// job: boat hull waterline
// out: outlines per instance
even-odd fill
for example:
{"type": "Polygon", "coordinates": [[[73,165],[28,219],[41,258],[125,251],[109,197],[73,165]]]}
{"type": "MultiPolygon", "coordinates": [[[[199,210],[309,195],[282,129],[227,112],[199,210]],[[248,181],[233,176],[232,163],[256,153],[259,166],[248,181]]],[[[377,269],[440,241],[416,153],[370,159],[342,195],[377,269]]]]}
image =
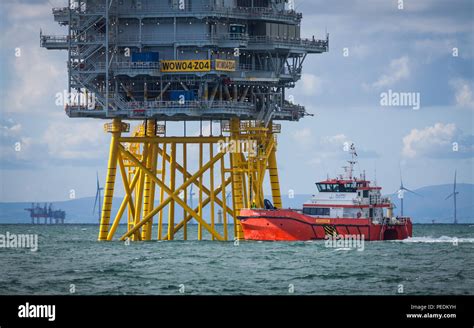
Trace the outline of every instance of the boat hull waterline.
{"type": "Polygon", "coordinates": [[[274,241],[303,241],[325,239],[329,236],[334,237],[338,237],[359,236],[367,241],[388,240],[402,240],[412,236],[412,221],[408,218],[399,219],[392,223],[388,218],[381,223],[375,223],[371,220],[367,218],[317,218],[303,214],[295,210],[289,209],[276,209],[272,210],[262,209],[242,209],[238,218],[242,226],[245,240],[274,241]]]}

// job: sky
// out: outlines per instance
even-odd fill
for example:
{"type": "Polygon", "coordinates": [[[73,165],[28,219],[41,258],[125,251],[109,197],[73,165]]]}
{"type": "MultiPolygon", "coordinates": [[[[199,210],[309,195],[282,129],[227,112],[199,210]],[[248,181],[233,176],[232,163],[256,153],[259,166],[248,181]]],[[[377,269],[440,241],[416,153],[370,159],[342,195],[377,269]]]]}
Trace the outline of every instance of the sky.
{"type": "MultiPolygon", "coordinates": [[[[329,53],[308,56],[304,64],[302,79],[286,93],[315,116],[306,117],[299,122],[283,122],[278,144],[278,161],[282,193],[310,194],[315,192],[314,182],[339,173],[349,155],[343,151],[344,143],[355,143],[359,156],[358,172],[365,170],[368,177],[377,180],[387,194],[398,190],[401,170],[405,186],[413,190],[424,186],[452,183],[455,168],[459,183],[474,183],[473,157],[474,153],[474,2],[470,0],[425,0],[421,1],[373,0],[295,0],[295,9],[303,13],[302,36],[324,38],[327,30],[330,40],[329,53]],[[403,93],[412,95],[412,102],[404,106],[382,101],[389,94],[392,98],[403,93]]],[[[66,51],[49,51],[39,47],[40,29],[47,34],[65,34],[66,30],[53,21],[51,8],[65,6],[65,0],[2,0],[0,6],[0,137],[0,201],[56,201],[69,199],[73,189],[75,197],[95,196],[96,171],[104,185],[110,135],[103,132],[103,121],[90,119],[70,119],[65,114],[62,105],[55,105],[56,95],[67,88],[66,51]]]]}

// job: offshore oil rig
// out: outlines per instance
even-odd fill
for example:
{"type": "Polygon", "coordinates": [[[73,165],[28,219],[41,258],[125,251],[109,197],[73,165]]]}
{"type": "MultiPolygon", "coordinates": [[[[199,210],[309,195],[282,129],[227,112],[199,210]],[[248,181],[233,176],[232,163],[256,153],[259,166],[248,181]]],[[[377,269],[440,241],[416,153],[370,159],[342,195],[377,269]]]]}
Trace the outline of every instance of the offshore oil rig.
{"type": "Polygon", "coordinates": [[[32,203],[30,208],[24,209],[29,212],[32,224],[41,224],[40,219],[44,219],[44,224],[48,224],[48,218],[49,220],[49,224],[63,224],[66,217],[66,212],[62,210],[54,210],[52,203],[49,203],[49,206],[46,202],[43,207],[38,203],[32,203]]]}
{"type": "Polygon", "coordinates": [[[53,50],[68,50],[68,90],[71,99],[64,109],[70,118],[93,118],[111,120],[103,128],[111,134],[110,150],[98,240],[112,240],[123,217],[127,217],[127,230],[119,239],[148,240],[154,238],[172,240],[177,236],[186,240],[188,236],[188,224],[193,218],[198,224],[198,240],[206,230],[212,240],[229,240],[228,225],[233,222],[233,238],[242,238],[242,229],[237,219],[241,208],[264,207],[264,182],[267,171],[274,207],[282,207],[276,156],[277,143],[276,136],[282,128],[276,121],[297,121],[307,115],[305,108],[286,98],[286,89],[292,88],[301,77],[303,63],[307,55],[327,52],[329,48],[328,36],[323,40],[302,38],[300,34],[301,13],[295,12],[293,0],[69,0],[68,7],[52,9],[55,21],[67,28],[67,35],[59,36],[40,34],[41,46],[53,50]],[[121,176],[126,195],[114,218],[110,216],[117,174],[121,176]],[[167,134],[167,122],[183,122],[183,132],[178,135],[167,134]],[[193,184],[199,199],[198,205],[192,208],[188,204],[188,192],[193,184]],[[199,135],[188,134],[186,124],[191,121],[201,122],[199,135]],[[216,229],[215,216],[216,208],[222,211],[223,231],[216,229]],[[192,161],[199,167],[191,172],[190,147],[196,151],[192,161]],[[211,134],[203,133],[203,122],[211,126],[211,134]],[[210,218],[203,218],[203,209],[210,206],[210,218]],[[131,131],[129,121],[143,122],[131,131]],[[213,136],[213,124],[218,124],[220,133],[213,136]],[[227,203],[226,190],[231,192],[231,202],[227,203]],[[166,208],[168,217],[165,223],[164,212],[166,208]],[[159,196],[158,206],[154,205],[159,196]]]}

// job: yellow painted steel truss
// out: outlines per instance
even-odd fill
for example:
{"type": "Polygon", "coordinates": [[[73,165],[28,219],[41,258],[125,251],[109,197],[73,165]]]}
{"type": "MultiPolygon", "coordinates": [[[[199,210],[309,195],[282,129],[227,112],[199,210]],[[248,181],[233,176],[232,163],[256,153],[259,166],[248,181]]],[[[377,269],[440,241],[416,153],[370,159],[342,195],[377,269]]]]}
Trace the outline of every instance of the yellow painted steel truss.
{"type": "Polygon", "coordinates": [[[154,225],[157,240],[173,240],[182,229],[182,239],[188,240],[188,224],[193,219],[197,222],[198,240],[203,239],[203,232],[207,230],[212,240],[229,240],[229,226],[232,219],[234,240],[243,238],[242,228],[237,218],[241,209],[253,207],[264,208],[264,178],[268,171],[274,206],[281,208],[281,199],[276,157],[276,133],[280,133],[280,125],[271,124],[266,128],[259,122],[234,119],[221,124],[221,136],[183,136],[177,137],[165,136],[165,126],[159,124],[154,120],[146,120],[129,137],[121,134],[129,131],[130,126],[116,118],[113,122],[105,124],[104,130],[111,133],[110,149],[99,235],[98,240],[112,240],[122,222],[122,217],[127,216],[126,231],[119,240],[152,240],[154,225]],[[113,221],[111,218],[117,168],[122,179],[125,195],[113,221]],[[187,203],[191,184],[197,187],[198,205],[193,208],[187,203]],[[193,174],[188,170],[190,147],[197,153],[197,169],[193,174]],[[220,208],[222,215],[222,229],[217,229],[215,218],[216,208],[220,208]],[[209,217],[205,217],[203,210],[206,206],[210,206],[209,217]],[[227,191],[231,191],[231,204],[227,203],[227,191]],[[168,216],[167,222],[164,218],[166,208],[168,216]]]}

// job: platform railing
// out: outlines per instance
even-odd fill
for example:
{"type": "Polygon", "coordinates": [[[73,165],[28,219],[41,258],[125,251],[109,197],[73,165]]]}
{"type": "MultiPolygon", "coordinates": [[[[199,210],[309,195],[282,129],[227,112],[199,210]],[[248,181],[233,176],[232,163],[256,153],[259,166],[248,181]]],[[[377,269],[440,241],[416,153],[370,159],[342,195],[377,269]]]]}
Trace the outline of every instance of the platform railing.
{"type": "Polygon", "coordinates": [[[240,33],[231,33],[211,34],[207,33],[199,34],[188,34],[178,33],[175,35],[172,33],[149,33],[140,35],[138,34],[127,35],[123,34],[119,34],[117,38],[119,42],[130,42],[153,41],[161,43],[176,42],[184,42],[182,41],[191,42],[202,42],[211,41],[215,42],[222,41],[248,41],[250,37],[246,34],[240,33]]]}
{"type": "Polygon", "coordinates": [[[248,39],[249,44],[271,43],[278,44],[290,45],[307,47],[316,49],[320,49],[323,51],[328,51],[329,45],[328,40],[314,39],[291,37],[286,36],[282,37],[278,36],[250,36],[248,39]]]}
{"type": "Polygon", "coordinates": [[[151,3],[138,5],[131,7],[118,6],[118,11],[121,12],[124,10],[131,13],[163,14],[176,15],[206,15],[210,14],[215,15],[222,15],[227,16],[234,15],[254,18],[273,19],[289,19],[297,21],[302,18],[302,14],[292,10],[277,10],[272,8],[254,7],[226,7],[219,5],[215,5],[211,4],[198,8],[190,6],[185,6],[181,10],[178,6],[174,7],[167,4],[152,2],[151,3]]]}
{"type": "MultiPolygon", "coordinates": [[[[124,110],[140,111],[150,109],[182,108],[185,109],[230,109],[234,108],[239,109],[249,109],[254,108],[254,104],[247,102],[221,101],[199,101],[201,100],[186,101],[123,101],[116,99],[111,99],[111,101],[119,105],[119,109],[124,110]]],[[[90,110],[94,110],[78,104],[72,104],[68,106],[71,109],[90,110]]]]}

